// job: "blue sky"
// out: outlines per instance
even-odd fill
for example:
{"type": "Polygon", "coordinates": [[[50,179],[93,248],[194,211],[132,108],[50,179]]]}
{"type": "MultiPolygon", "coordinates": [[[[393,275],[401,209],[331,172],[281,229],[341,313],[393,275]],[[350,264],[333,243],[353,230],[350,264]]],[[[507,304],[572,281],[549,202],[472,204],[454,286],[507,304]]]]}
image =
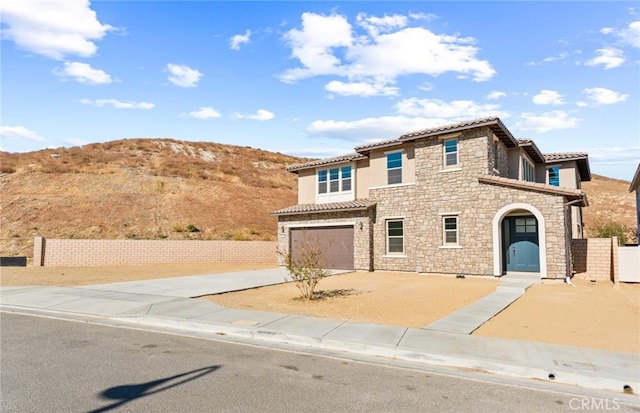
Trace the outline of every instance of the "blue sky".
{"type": "Polygon", "coordinates": [[[497,114],[516,137],[533,139],[543,152],[588,151],[592,172],[630,181],[640,159],[640,4],[636,2],[364,2],[280,2],[20,0],[2,2],[0,145],[4,151],[19,152],[128,138],[165,137],[191,141],[208,141],[255,147],[299,156],[324,157],[351,152],[354,146],[376,140],[394,138],[409,131],[497,114]]]}

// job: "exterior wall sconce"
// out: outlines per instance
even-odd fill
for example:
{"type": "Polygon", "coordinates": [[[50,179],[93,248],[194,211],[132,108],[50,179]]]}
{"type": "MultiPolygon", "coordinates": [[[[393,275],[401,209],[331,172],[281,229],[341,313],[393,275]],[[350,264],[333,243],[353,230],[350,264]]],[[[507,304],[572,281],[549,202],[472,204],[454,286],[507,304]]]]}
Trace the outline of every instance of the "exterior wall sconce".
{"type": "Polygon", "coordinates": [[[362,230],[363,230],[363,223],[361,222],[359,222],[359,229],[362,230]]]}
{"type": "Polygon", "coordinates": [[[285,227],[283,225],[281,228],[281,232],[283,235],[285,231],[285,227]]]}

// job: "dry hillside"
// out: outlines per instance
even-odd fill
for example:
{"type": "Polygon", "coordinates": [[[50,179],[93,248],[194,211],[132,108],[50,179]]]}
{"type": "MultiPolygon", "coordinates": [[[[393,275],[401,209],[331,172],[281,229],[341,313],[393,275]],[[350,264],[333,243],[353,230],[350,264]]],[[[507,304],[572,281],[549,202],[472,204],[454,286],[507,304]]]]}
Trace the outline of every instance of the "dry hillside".
{"type": "Polygon", "coordinates": [[[635,194],[629,192],[630,182],[597,175],[592,175],[592,181],[582,183],[582,188],[587,195],[589,206],[584,209],[584,215],[585,229],[589,237],[596,236],[595,229],[597,225],[605,223],[619,223],[627,227],[627,243],[637,242],[636,225],[635,200],[635,194]]]}
{"type": "MultiPolygon", "coordinates": [[[[28,153],[1,153],[0,188],[0,256],[33,256],[33,236],[39,235],[50,238],[119,239],[245,239],[274,240],[276,235],[276,220],[268,212],[297,203],[296,175],[286,172],[286,166],[307,160],[253,148],[211,143],[196,143],[165,139],[129,139],[79,147],[51,149],[28,153]]],[[[617,221],[631,228],[635,225],[634,198],[628,191],[629,183],[595,175],[592,182],[583,183],[591,206],[585,209],[586,228],[588,232],[599,222],[617,221]]]]}
{"type": "Polygon", "coordinates": [[[2,211],[0,224],[1,256],[14,255],[32,256],[33,237],[99,239],[107,238],[182,239],[275,239],[276,221],[268,212],[297,203],[296,176],[285,171],[288,165],[306,160],[252,148],[212,143],[195,143],[164,139],[129,139],[79,147],[51,149],[28,153],[2,153],[2,173],[0,185],[2,211]]]}

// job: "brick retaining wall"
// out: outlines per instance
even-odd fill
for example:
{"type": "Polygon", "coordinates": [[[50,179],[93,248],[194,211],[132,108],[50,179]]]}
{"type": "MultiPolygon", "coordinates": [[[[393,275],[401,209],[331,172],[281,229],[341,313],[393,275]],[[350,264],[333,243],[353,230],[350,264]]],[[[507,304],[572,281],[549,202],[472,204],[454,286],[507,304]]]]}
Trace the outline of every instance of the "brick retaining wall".
{"type": "Polygon", "coordinates": [[[34,249],[33,266],[86,266],[109,265],[130,265],[160,263],[242,263],[277,264],[276,242],[268,241],[233,241],[159,240],[93,240],[45,239],[41,237],[34,237],[34,249]]]}
{"type": "Polygon", "coordinates": [[[616,266],[613,254],[617,248],[617,238],[590,238],[588,239],[572,239],[573,267],[576,277],[589,280],[600,280],[615,281],[616,266]]]}

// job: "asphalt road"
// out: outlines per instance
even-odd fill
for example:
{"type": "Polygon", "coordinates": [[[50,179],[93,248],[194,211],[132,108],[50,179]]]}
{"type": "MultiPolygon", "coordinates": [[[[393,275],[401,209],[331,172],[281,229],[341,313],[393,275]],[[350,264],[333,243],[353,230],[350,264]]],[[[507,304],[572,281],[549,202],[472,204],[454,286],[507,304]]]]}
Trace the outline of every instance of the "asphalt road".
{"type": "Polygon", "coordinates": [[[437,374],[267,349],[244,345],[29,316],[0,313],[1,348],[1,387],[0,412],[106,412],[110,411],[185,412],[472,412],[546,412],[599,411],[640,412],[640,408],[619,403],[616,399],[597,399],[466,379],[437,374]]]}

